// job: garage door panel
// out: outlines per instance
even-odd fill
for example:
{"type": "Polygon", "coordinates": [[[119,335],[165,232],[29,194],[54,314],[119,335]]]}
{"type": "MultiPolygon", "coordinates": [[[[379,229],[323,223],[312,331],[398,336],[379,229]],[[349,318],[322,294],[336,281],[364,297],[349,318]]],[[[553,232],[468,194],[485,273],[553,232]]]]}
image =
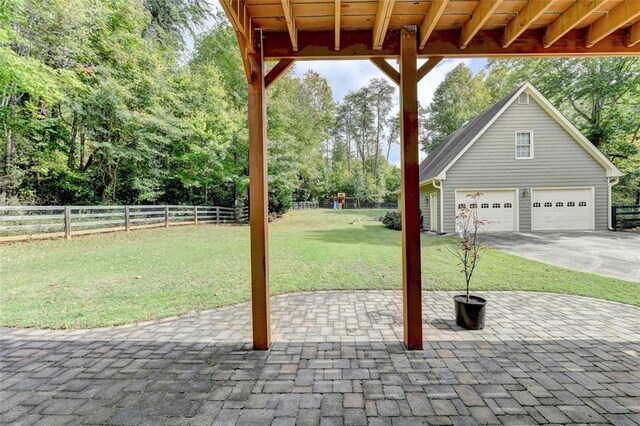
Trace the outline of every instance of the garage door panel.
{"type": "Polygon", "coordinates": [[[488,232],[501,231],[510,231],[512,232],[517,230],[517,216],[516,190],[458,190],[456,193],[456,213],[461,208],[465,207],[470,208],[476,208],[479,220],[489,221],[485,228],[488,232]],[[472,198],[466,195],[479,193],[483,194],[478,198],[477,205],[472,205],[473,202],[472,198]]]}
{"type": "Polygon", "coordinates": [[[575,189],[532,189],[532,205],[531,209],[532,225],[532,231],[551,230],[588,230],[593,229],[593,222],[594,208],[591,188],[579,188],[575,189]]]}

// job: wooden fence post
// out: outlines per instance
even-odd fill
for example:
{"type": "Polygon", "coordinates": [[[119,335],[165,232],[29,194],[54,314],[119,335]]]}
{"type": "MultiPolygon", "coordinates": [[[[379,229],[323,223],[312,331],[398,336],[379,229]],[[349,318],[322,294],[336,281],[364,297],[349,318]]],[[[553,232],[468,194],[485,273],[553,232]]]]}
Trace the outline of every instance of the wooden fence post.
{"type": "Polygon", "coordinates": [[[165,207],[165,228],[168,228],[169,226],[169,206],[167,205],[163,206],[165,207]]]}
{"type": "Polygon", "coordinates": [[[124,206],[124,210],[125,228],[126,232],[130,232],[130,209],[128,205],[126,206],[124,206]]]}
{"type": "Polygon", "coordinates": [[[197,227],[198,223],[198,206],[194,206],[194,223],[197,227]]]}
{"type": "Polygon", "coordinates": [[[69,206],[65,206],[64,211],[64,221],[65,235],[65,239],[70,240],[71,238],[71,209],[69,206]]]}
{"type": "Polygon", "coordinates": [[[215,207],[216,211],[216,224],[219,224],[220,222],[220,211],[218,206],[215,207]]]}

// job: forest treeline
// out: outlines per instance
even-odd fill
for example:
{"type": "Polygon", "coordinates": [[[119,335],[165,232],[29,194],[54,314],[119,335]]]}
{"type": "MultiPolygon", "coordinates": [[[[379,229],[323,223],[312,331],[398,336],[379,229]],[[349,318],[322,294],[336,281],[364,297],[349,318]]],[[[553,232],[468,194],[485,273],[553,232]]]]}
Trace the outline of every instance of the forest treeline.
{"type": "MultiPolygon", "coordinates": [[[[1,0],[0,6],[0,124],[4,142],[0,148],[4,161],[0,175],[0,204],[140,204],[145,203],[247,205],[248,185],[247,87],[235,35],[223,15],[213,13],[205,0],[1,0]]],[[[398,90],[385,79],[372,79],[337,103],[326,79],[311,71],[300,77],[290,71],[269,89],[267,102],[269,153],[269,202],[271,211],[284,212],[294,200],[324,200],[341,191],[365,201],[392,200],[399,185],[399,168],[390,163],[390,155],[399,141],[399,124],[394,100],[398,90]]],[[[421,109],[421,139],[425,153],[432,149],[441,139],[524,80],[531,80],[569,116],[587,136],[628,174],[620,186],[619,199],[639,198],[638,181],[638,59],[491,61],[482,73],[475,75],[463,64],[455,68],[437,90],[431,106],[421,109]]]]}

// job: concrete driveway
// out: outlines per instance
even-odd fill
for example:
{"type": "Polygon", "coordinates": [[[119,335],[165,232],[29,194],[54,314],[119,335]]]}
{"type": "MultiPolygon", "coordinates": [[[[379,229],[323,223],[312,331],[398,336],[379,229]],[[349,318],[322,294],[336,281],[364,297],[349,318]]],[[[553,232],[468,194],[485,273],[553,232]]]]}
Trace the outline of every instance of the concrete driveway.
{"type": "Polygon", "coordinates": [[[636,233],[613,232],[607,231],[575,231],[569,232],[488,234],[486,242],[491,246],[530,259],[577,270],[640,283],[640,234],[636,233]]]}

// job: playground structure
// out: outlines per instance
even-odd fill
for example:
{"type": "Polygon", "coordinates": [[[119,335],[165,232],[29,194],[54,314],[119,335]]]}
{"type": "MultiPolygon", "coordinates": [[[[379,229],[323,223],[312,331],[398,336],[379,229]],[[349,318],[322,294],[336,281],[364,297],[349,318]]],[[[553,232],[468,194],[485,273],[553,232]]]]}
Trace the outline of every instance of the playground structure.
{"type": "Polygon", "coordinates": [[[352,208],[355,209],[360,209],[361,205],[358,197],[347,197],[345,193],[338,193],[334,199],[333,204],[333,210],[339,210],[352,208]]]}

